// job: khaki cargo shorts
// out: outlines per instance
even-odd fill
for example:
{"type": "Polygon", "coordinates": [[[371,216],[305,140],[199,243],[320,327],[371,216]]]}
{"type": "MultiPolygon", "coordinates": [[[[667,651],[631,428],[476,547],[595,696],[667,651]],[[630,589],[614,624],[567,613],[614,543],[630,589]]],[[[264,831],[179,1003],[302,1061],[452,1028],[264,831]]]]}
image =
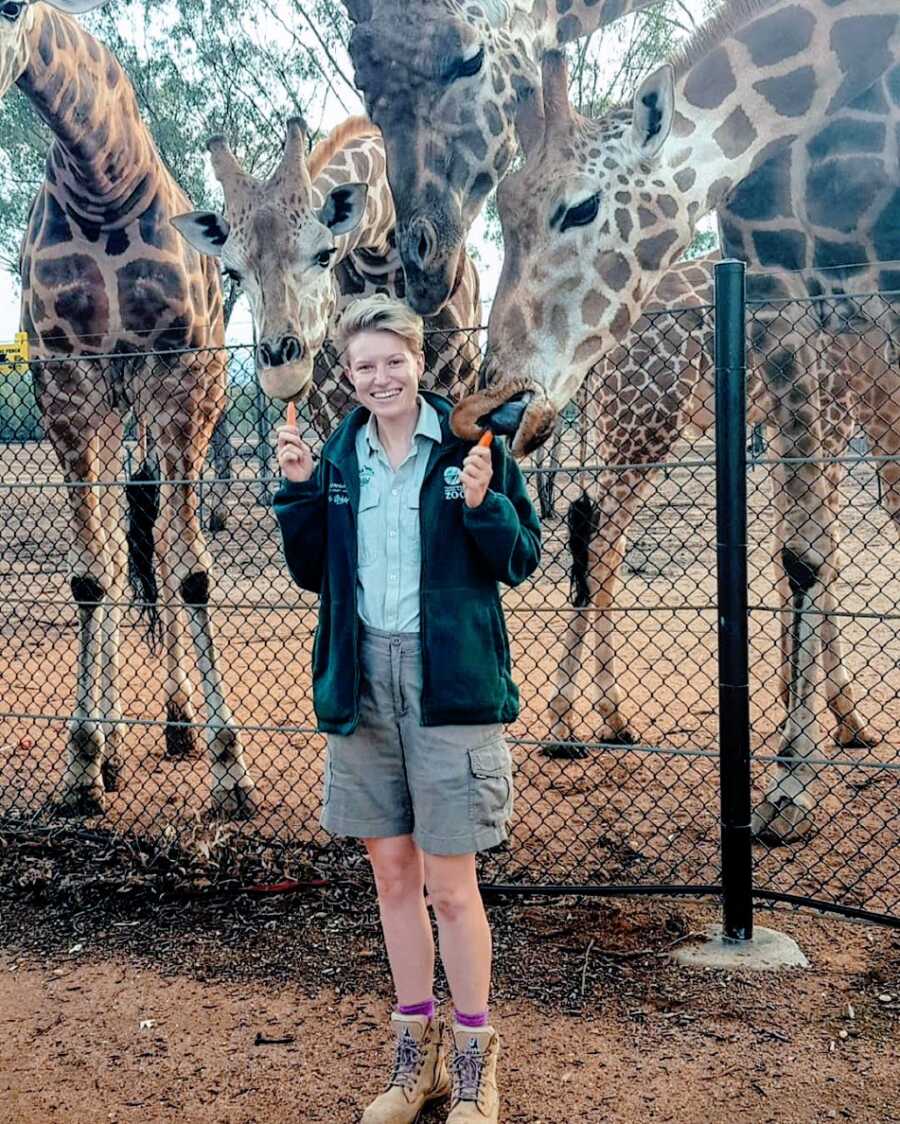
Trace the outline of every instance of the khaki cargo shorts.
{"type": "Polygon", "coordinates": [[[457,725],[422,727],[420,703],[422,685],[420,640],[417,634],[392,634],[364,628],[361,639],[360,724],[350,736],[328,735],[321,824],[331,834],[364,838],[388,837],[411,834],[424,852],[437,855],[468,854],[491,848],[506,840],[513,806],[512,762],[500,725],[457,725]]]}

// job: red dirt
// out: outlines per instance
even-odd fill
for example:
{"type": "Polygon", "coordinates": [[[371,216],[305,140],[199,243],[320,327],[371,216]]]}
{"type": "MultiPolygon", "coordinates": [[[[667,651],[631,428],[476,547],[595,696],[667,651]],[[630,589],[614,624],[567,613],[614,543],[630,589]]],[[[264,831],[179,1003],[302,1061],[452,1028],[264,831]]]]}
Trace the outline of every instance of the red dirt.
{"type": "MultiPolygon", "coordinates": [[[[272,903],[134,914],[96,910],[74,914],[20,903],[5,911],[0,933],[0,1120],[5,1124],[288,1124],[356,1124],[367,1097],[379,1089],[385,1070],[386,974],[372,911],[342,917],[297,896],[272,903]],[[257,1036],[290,1039],[283,1044],[257,1044],[257,1036]]],[[[671,943],[672,931],[699,929],[716,915],[713,907],[681,902],[599,904],[563,901],[490,909],[498,942],[494,1016],[502,1035],[503,1124],[735,1124],[807,1124],[835,1119],[870,1124],[900,1121],[900,938],[887,930],[785,912],[760,914],[758,920],[798,939],[813,964],[807,971],[760,975],[691,972],[653,953],[671,943]]],[[[445,1120],[445,1108],[430,1112],[422,1124],[445,1120]]]]}

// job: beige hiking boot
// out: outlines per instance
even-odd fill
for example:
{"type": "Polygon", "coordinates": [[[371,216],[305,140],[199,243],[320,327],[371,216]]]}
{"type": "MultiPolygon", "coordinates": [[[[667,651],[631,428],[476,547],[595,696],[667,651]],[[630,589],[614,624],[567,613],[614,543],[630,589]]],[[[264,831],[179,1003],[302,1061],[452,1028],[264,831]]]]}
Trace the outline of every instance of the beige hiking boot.
{"type": "Polygon", "coordinates": [[[430,1020],[424,1016],[407,1016],[394,1012],[391,1017],[392,1029],[396,1038],[394,1068],[388,1089],[371,1103],[364,1113],[361,1124],[414,1124],[426,1103],[446,1097],[451,1087],[441,1042],[441,1029],[437,1017],[430,1020]]]}
{"type": "Polygon", "coordinates": [[[451,1108],[446,1124],[497,1124],[499,1115],[499,1099],[496,1076],[500,1042],[497,1032],[490,1026],[478,1029],[469,1029],[453,1023],[453,1056],[451,1060],[452,1089],[451,1108]]]}

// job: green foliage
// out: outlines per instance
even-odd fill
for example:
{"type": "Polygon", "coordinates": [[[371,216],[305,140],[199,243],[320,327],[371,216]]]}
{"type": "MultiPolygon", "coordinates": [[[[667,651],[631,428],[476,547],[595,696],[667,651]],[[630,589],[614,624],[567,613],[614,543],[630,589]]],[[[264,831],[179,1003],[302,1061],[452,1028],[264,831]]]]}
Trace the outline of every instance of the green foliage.
{"type": "MultiPolygon", "coordinates": [[[[141,110],[163,159],[198,208],[217,207],[220,198],[207,170],[205,143],[210,134],[224,133],[243,166],[252,173],[265,173],[279,158],[286,116],[318,108],[328,90],[351,112],[359,111],[359,102],[349,78],[327,60],[347,29],[338,5],[322,0],[316,4],[291,0],[289,6],[274,0],[164,0],[119,0],[82,19],[86,27],[111,49],[130,76],[141,110]]],[[[14,88],[0,106],[0,266],[16,271],[20,241],[34,193],[42,182],[45,157],[52,137],[21,94],[14,88]]]]}

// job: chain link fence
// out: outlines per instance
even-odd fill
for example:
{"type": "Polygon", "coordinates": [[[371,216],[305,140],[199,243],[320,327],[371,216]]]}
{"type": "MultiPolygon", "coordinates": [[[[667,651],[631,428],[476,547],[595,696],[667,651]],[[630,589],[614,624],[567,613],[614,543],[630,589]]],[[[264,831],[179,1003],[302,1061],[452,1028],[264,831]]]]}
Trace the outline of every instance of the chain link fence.
{"type": "MultiPolygon", "coordinates": [[[[257,390],[252,348],[190,355],[190,367],[227,360],[229,405],[211,436],[199,423],[189,435],[204,471],[153,487],[168,450],[131,419],[127,409],[148,369],[178,380],[183,355],[33,362],[31,376],[13,373],[0,380],[2,683],[0,722],[0,818],[37,824],[53,823],[68,800],[91,824],[168,840],[204,831],[210,810],[222,813],[230,838],[291,848],[315,860],[342,851],[318,826],[324,739],[315,732],[309,678],[316,600],[292,586],[282,562],[271,500],[277,485],[273,435],[282,413],[257,390]],[[199,548],[185,561],[187,533],[170,534],[169,562],[150,573],[149,523],[159,504],[154,541],[163,543],[172,510],[190,526],[194,506],[210,556],[209,631],[197,596],[182,596],[199,548]],[[78,706],[105,739],[102,800],[85,808],[71,797],[70,720],[78,706]],[[84,636],[71,578],[108,574],[108,594],[84,636]],[[73,446],[90,448],[94,472],[87,480],[60,470],[73,446]],[[242,778],[240,799],[221,799],[223,760],[242,778]],[[126,528],[132,548],[132,589],[121,574],[126,528]],[[71,408],[49,391],[66,378],[73,389],[71,408]]],[[[482,878],[497,886],[604,891],[713,891],[721,886],[713,309],[701,290],[691,307],[650,309],[628,342],[594,373],[563,414],[554,440],[523,467],[543,519],[545,546],[540,570],[526,586],[503,593],[523,711],[509,731],[517,772],[516,815],[509,844],[483,857],[482,878]]],[[[761,807],[780,753],[787,707],[809,730],[803,782],[814,796],[796,840],[766,839],[754,847],[757,891],[900,919],[898,585],[900,557],[894,526],[900,504],[900,392],[896,356],[898,300],[881,294],[859,320],[844,309],[837,323],[807,304],[749,307],[748,473],[751,736],[755,808],[761,807]],[[778,406],[756,360],[775,338],[794,347],[801,327],[804,339],[790,393],[778,406]],[[805,535],[822,557],[811,602],[796,606],[781,550],[805,535]],[[787,397],[813,439],[786,444],[779,426],[787,397]],[[801,671],[803,699],[788,699],[792,667],[801,671]],[[792,629],[803,633],[797,652],[787,648],[792,629]]],[[[350,405],[349,389],[328,352],[300,421],[316,446],[350,405]]],[[[86,615],[92,597],[75,582],[86,615]]]]}

